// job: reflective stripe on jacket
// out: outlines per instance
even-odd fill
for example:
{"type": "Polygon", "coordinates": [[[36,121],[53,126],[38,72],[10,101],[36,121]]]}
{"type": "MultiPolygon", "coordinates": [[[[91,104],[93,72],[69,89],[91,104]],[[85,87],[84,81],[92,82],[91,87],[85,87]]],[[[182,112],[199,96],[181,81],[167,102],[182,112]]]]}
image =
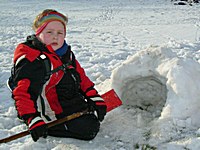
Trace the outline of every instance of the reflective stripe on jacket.
{"type": "Polygon", "coordinates": [[[82,68],[77,60],[75,60],[76,67],[70,66],[68,70],[65,72],[62,70],[56,71],[58,72],[52,74],[48,80],[44,84],[44,78],[46,74],[44,63],[39,59],[39,55],[43,54],[50,60],[51,70],[52,70],[62,65],[64,60],[68,58],[59,58],[53,50],[51,46],[43,46],[31,45],[38,42],[37,38],[33,38],[31,42],[29,39],[29,44],[23,43],[19,44],[16,49],[14,55],[15,72],[15,76],[14,80],[16,83],[16,87],[13,91],[13,98],[15,101],[16,108],[20,117],[21,117],[25,120],[33,115],[38,114],[43,118],[45,122],[50,122],[56,119],[70,114],[74,112],[79,111],[87,107],[84,96],[91,97],[100,96],[94,88],[94,83],[87,77],[83,68],[82,68]],[[78,78],[80,78],[78,82],[79,86],[75,86],[74,82],[77,82],[78,78]],[[81,89],[76,89],[79,87],[81,89]]]}

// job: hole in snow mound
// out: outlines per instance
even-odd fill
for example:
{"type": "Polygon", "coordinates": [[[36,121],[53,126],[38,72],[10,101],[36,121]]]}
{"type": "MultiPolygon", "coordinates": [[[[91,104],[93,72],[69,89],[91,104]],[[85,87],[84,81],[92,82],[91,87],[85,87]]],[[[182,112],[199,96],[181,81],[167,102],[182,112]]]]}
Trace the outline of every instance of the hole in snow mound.
{"type": "Polygon", "coordinates": [[[136,112],[134,117],[138,115],[138,120],[145,120],[149,121],[149,118],[154,119],[154,121],[160,122],[160,120],[165,120],[162,124],[168,123],[170,122],[177,126],[183,127],[187,128],[200,127],[200,118],[199,120],[200,113],[199,109],[200,107],[200,103],[199,99],[200,95],[199,91],[200,87],[200,83],[197,81],[200,81],[200,63],[190,57],[179,57],[179,55],[167,46],[159,47],[153,46],[146,49],[139,51],[135,54],[131,56],[112,72],[112,87],[118,95],[122,100],[123,105],[133,108],[136,112]],[[139,115],[141,113],[141,118],[139,115]]]}
{"type": "Polygon", "coordinates": [[[167,91],[166,84],[161,82],[161,80],[160,80],[154,76],[149,76],[145,77],[141,77],[136,79],[129,79],[124,85],[121,98],[122,98],[123,102],[123,104],[129,107],[139,108],[140,109],[149,112],[152,116],[153,117],[159,117],[161,113],[162,109],[166,102],[167,96],[167,91]]]}

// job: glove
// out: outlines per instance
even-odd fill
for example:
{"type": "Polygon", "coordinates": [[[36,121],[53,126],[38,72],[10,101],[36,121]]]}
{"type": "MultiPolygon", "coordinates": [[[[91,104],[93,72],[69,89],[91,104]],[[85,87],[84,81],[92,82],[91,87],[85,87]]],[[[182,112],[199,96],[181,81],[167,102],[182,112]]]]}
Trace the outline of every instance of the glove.
{"type": "Polygon", "coordinates": [[[35,117],[29,118],[28,121],[29,130],[33,140],[35,142],[41,137],[42,137],[46,138],[47,136],[47,130],[48,132],[47,128],[48,129],[46,124],[42,119],[41,117],[37,116],[35,117]]]}
{"type": "Polygon", "coordinates": [[[95,111],[97,112],[97,116],[99,121],[103,121],[104,119],[105,114],[106,116],[106,111],[107,107],[105,102],[104,101],[101,97],[92,97],[94,98],[89,98],[88,103],[89,107],[89,111],[95,111]]]}

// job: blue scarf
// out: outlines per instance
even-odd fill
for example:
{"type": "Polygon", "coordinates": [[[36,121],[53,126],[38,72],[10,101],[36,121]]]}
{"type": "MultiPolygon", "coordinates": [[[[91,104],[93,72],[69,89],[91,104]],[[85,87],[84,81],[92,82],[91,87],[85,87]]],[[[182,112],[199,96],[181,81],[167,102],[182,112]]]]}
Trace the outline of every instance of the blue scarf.
{"type": "Polygon", "coordinates": [[[68,46],[65,40],[61,48],[58,49],[54,52],[59,56],[61,56],[65,54],[68,48],[68,46]]]}

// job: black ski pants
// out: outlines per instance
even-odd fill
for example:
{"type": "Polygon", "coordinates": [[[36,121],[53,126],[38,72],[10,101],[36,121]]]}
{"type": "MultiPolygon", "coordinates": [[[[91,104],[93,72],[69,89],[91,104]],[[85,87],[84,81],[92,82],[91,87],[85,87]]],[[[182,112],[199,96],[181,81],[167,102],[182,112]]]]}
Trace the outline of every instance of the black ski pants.
{"type": "Polygon", "coordinates": [[[87,114],[80,117],[66,122],[66,123],[55,126],[48,129],[48,135],[57,137],[61,137],[74,138],[84,140],[90,140],[94,139],[98,132],[99,132],[100,124],[99,120],[97,118],[94,114],[87,114]]]}

